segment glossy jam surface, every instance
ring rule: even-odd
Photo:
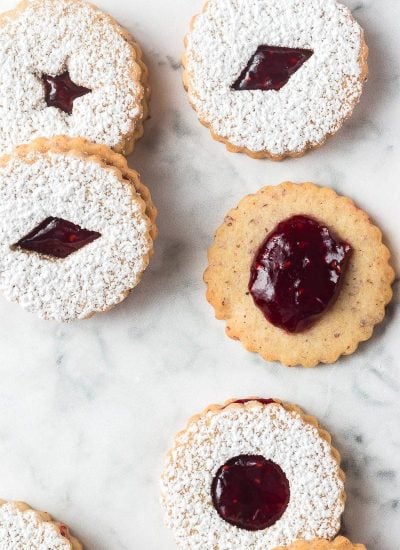
[[[62,259],[67,257],[74,252],[82,248],[102,236],[100,233],[87,230],[60,218],[48,217],[41,223],[12,247],[42,254],[53,257]]]
[[[231,459],[219,468],[213,480],[211,489],[213,505],[222,519],[237,527],[251,531],[262,530],[271,526],[279,520],[287,508],[290,497],[289,483],[283,471],[277,464],[258,455],[241,455]]]
[[[71,115],[73,111],[74,100],[91,92],[90,89],[77,85],[72,81],[68,72],[68,71],[58,76],[42,75],[42,79],[45,89],[45,100],[48,106],[58,108],[68,114]]]
[[[247,65],[232,86],[233,90],[261,90],[265,91],[274,90],[278,91],[287,84],[290,78],[313,54],[312,50],[261,45],[250,59]]]
[[[267,320],[274,325],[292,333],[302,331],[310,327],[334,301],[340,289],[340,284],[352,251],[351,247],[348,243],[339,241],[334,238],[327,227],[320,224],[315,220],[306,216],[296,215],[282,222],[270,233],[257,252],[252,264],[249,285],[249,290],[256,305],[260,308]]]

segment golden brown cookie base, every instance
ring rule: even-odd
[[[142,214],[148,221],[148,233],[149,251],[144,260],[144,272],[148,265],[153,252],[153,243],[158,234],[156,223],[157,211],[152,201],[150,191],[141,181],[138,173],[129,167],[125,158],[121,155],[114,152],[105,145],[94,144],[82,138],[71,138],[64,136],[57,136],[53,138],[39,138],[28,144],[17,147],[11,154],[0,157],[0,165],[6,165],[13,156],[24,158],[33,153],[47,154],[51,152],[68,154],[95,162],[108,169],[114,171],[116,175],[123,183],[131,186],[132,196],[142,206]],[[137,285],[140,279],[132,285],[132,289],[127,291],[121,296],[120,303],[124,300]],[[114,304],[100,312],[107,312],[118,304]],[[95,311],[85,318],[89,319],[99,311]]]
[[[338,125],[335,130],[325,136],[321,141],[307,144],[305,148],[299,151],[287,151],[281,154],[276,154],[267,150],[257,151],[253,151],[247,148],[234,145],[226,138],[214,132],[210,123],[198,116],[200,123],[210,130],[211,135],[214,140],[224,144],[228,151],[234,153],[242,153],[254,159],[266,159],[276,161],[280,161],[286,158],[298,158],[304,156],[308,151],[323,146],[328,138],[336,134],[346,121],[352,116],[355,106],[360,101],[357,101],[347,116]],[[368,47],[365,41],[364,31],[361,37],[361,46],[359,60],[360,72],[359,83],[364,84],[368,77]],[[182,57],[183,75],[183,85],[189,97],[194,93],[190,83],[190,80],[187,68],[187,57],[185,52]],[[190,20],[189,32],[193,30],[198,14]],[[184,47],[187,48],[188,40],[188,35],[186,35],[184,41]],[[193,103],[189,99],[191,106],[197,115],[197,111]],[[206,2],[202,10],[202,14],[206,11],[208,3]]]
[[[216,317],[226,321],[226,332],[231,338],[240,340],[249,351],[256,352],[268,361],[279,361],[288,366],[300,365],[312,368],[319,363],[333,363],[342,355],[353,354],[360,342],[370,339],[375,325],[383,320],[386,306],[392,298],[391,285],[394,279],[394,272],[389,262],[391,254],[382,242],[382,233],[371,221],[366,213],[356,207],[350,199],[338,195],[332,190],[309,183],[302,184],[284,183],[274,187],[264,187],[256,194],[247,196],[225,217],[225,221],[216,233],[214,242],[209,251],[209,265],[204,276],[207,287],[207,299],[214,308]],[[296,214],[308,215],[322,221],[342,240],[351,243],[353,250],[342,286],[337,300],[312,327],[300,333],[290,334],[268,322],[255,304],[248,290],[251,264],[255,254],[267,235],[282,221]]]
[[[143,60],[143,56],[141,48],[129,32],[125,29],[110,15],[102,11],[93,3],[87,2],[93,9],[99,12],[100,16],[107,17],[118,34],[128,43],[131,48],[135,62],[133,68],[131,77],[134,82],[138,82],[142,89],[138,106],[139,108],[139,113],[132,122],[131,128],[112,149],[117,153],[127,156],[133,152],[136,142],[143,136],[144,130],[144,122],[149,116],[149,104],[151,93],[148,76],[148,69]],[[16,18],[29,6],[29,0],[23,0],[12,10],[0,14],[0,25],[8,20]],[[81,0],[69,0],[73,3]]]
[[[77,539],[70,534],[69,529],[65,524],[53,520],[51,516],[47,512],[43,512],[32,509],[30,506],[23,502],[18,502],[12,501],[12,503],[16,508],[22,512],[30,511],[34,513],[39,523],[50,523],[59,534],[64,537],[66,542],[69,542],[71,550],[83,550],[83,546],[78,539]],[[0,499],[0,507],[8,502],[7,501]]]
[[[328,541],[321,539],[316,539],[312,541],[302,541],[300,540],[286,547],[279,547],[274,550],[366,550],[365,546],[361,544],[353,544],[347,539],[343,537],[338,537],[332,541]]]

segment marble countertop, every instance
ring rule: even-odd
[[[400,378],[399,373],[400,331],[399,284],[395,284],[395,299],[372,340],[361,346],[357,353],[332,365],[305,371],[267,363],[224,336],[224,324],[215,320],[205,298],[202,274],[206,264],[206,252],[214,231],[226,213],[240,198],[266,184],[276,184],[285,180],[317,182],[354,198],[382,228],[396,258],[395,267],[399,271],[400,245],[400,100],[400,3],[396,0],[346,0],[365,29],[370,51],[370,78],[360,106],[344,129],[324,146],[300,159],[275,163],[229,154],[222,145],[213,142],[188,105],[181,83],[180,58],[183,37],[191,15],[198,11],[203,0],[116,0],[98,0],[98,4],[111,13],[136,36],[143,47],[150,72],[153,92],[151,120],[147,123],[145,136],[130,159],[152,191],[159,211],[160,235],[152,263],[138,289],[120,306],[106,314],[67,326],[42,321],[0,298],[0,494],[2,498],[23,500],[68,522],[87,550],[174,550],[174,542],[162,523],[158,484],[163,457],[176,431],[183,427],[188,417],[212,402],[219,402],[233,396],[271,395],[299,404],[327,427],[343,457],[347,478],[348,503],[344,517],[344,530],[354,541],[367,543],[368,550],[398,550],[400,546]],[[2,0],[1,9],[12,8],[15,0]]]

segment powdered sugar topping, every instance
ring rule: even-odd
[[[340,527],[340,517],[343,511],[343,485],[338,464],[333,456],[330,445],[320,436],[318,429],[304,421],[298,413],[287,410],[277,403],[265,406],[237,407],[215,412],[210,411],[192,422],[185,431],[178,435],[174,448],[168,457],[162,477],[162,499],[166,512],[166,523],[174,532],[178,545],[183,548],[210,550],[228,550],[239,548],[250,550],[271,550],[277,546],[290,544],[296,539],[333,538]],[[213,506],[211,498],[211,484],[216,471],[231,458],[242,454],[261,455],[279,465],[285,473],[290,485],[290,501],[282,517],[272,526],[262,531],[246,531],[233,526],[222,520]]]
[[[8,299],[38,313],[40,317],[62,321],[86,317],[94,312],[107,309],[120,302],[137,283],[148,262],[148,255],[152,247],[149,235],[150,222],[143,212],[144,207],[130,182],[121,179],[120,174],[114,170],[103,166],[94,160],[73,155],[50,152],[46,154],[30,153],[27,158],[13,157],[0,170],[0,288]],[[51,259],[38,254],[10,247],[48,217],[58,217],[89,230],[99,232],[102,236],[64,259]]]
[[[346,8],[334,0],[210,0],[204,12],[195,19],[194,26],[188,35],[186,69],[190,98],[200,118],[218,135],[238,147],[246,148],[253,152],[267,151],[274,155],[294,154],[323,141],[327,134],[334,133],[351,113],[362,92],[360,59],[362,44],[362,30]],[[260,45],[313,49],[313,55],[290,79],[280,91],[235,91],[230,88]]]
[[[37,137],[50,137],[55,135],[82,136],[94,142],[114,147],[141,122],[143,115],[142,108],[143,88],[138,79],[134,48],[125,40],[109,17],[82,0],[30,0],[22,10],[0,20],[0,152],[9,151],[16,145],[28,142]],[[53,76],[63,74],[67,69],[74,83],[89,88],[92,92],[75,100],[72,115],[68,114],[54,107],[48,107],[45,101],[45,93],[41,75],[46,74]]]
[[[41,550],[71,550],[71,544],[60,532],[55,525],[49,522],[41,521],[35,511],[31,510],[21,511],[15,503],[7,502],[0,506],[0,550]]]

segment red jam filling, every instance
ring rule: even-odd
[[[213,480],[211,489],[213,505],[222,519],[237,527],[251,531],[263,530],[271,526],[279,520],[287,508],[290,497],[289,483],[282,469],[272,461],[256,455],[240,455],[229,460],[218,470]]]
[[[75,84],[71,79],[67,70],[66,72],[58,76],[42,75],[42,79],[45,89],[45,99],[47,106],[58,108],[68,114],[71,115],[73,111],[73,104],[76,99],[90,93],[92,90]]]
[[[257,252],[252,264],[249,285],[249,290],[256,304],[270,323],[292,333],[305,330],[323,314],[337,296],[340,286],[352,249],[348,243],[336,240],[327,228],[311,218],[301,215],[296,215],[282,222],[270,233]]]
[[[272,90],[279,90],[286,85],[290,78],[314,53],[312,50],[261,45],[250,59],[247,65],[232,86],[233,90],[261,90],[265,91]]]
[[[41,223],[12,247],[19,248],[28,251],[36,252],[45,255],[63,259],[67,257],[74,252],[82,248],[102,236],[100,233],[87,230],[60,218],[48,217]]]

